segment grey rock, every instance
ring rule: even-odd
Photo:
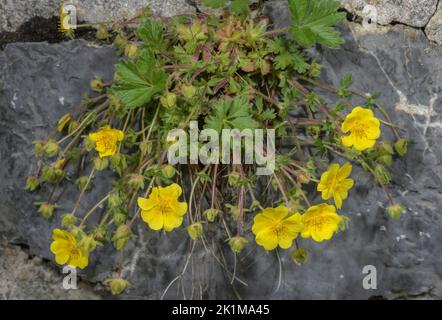
[[[141,9],[148,6],[156,13],[163,16],[170,16],[184,14],[195,13],[195,8],[188,4],[187,0],[132,0],[128,1],[108,0],[72,0],[64,2],[75,5],[77,12],[77,17],[78,21],[84,21],[90,23],[95,23],[109,20],[110,19],[118,19],[132,17]],[[32,18],[37,16],[47,18],[59,15],[60,5],[60,0],[0,0],[0,32],[5,31],[13,32],[22,24]]]
[[[100,298],[91,285],[84,282],[77,282],[77,289],[69,290],[65,290],[62,285],[65,274],[57,272],[39,257],[31,257],[19,247],[10,245],[4,243],[0,243],[0,255],[2,258],[0,261],[0,300],[20,300],[24,299],[53,300],[61,299],[74,300],[80,299],[85,300],[95,300]]]
[[[353,13],[364,18],[369,18],[377,23],[384,25],[394,22],[398,22],[409,26],[418,27],[424,27],[436,11],[438,0],[340,0],[344,8]]]
[[[439,3],[438,7],[435,13],[427,25],[425,29],[425,32],[428,38],[429,39],[439,44],[442,44],[442,2],[440,3]]]
[[[442,299],[442,232],[442,224],[438,210],[442,203],[440,188],[442,184],[442,149],[440,141],[442,134],[442,102],[440,98],[442,79],[442,49],[431,45],[421,31],[399,26],[376,33],[369,33],[352,25],[341,27],[346,43],[338,50],[315,49],[310,52],[324,67],[321,81],[336,85],[345,74],[352,73],[354,81],[352,88],[364,92],[381,92],[379,101],[401,128],[400,133],[412,141],[408,156],[397,159],[392,169],[394,183],[391,188],[394,199],[408,208],[400,221],[389,220],[385,212],[387,201],[381,189],[364,173],[355,169],[357,182],[342,210],[350,219],[349,228],[324,244],[301,239],[301,244],[309,250],[309,262],[297,268],[291,260],[291,250],[279,250],[279,259],[275,252],[267,253],[250,238],[250,243],[236,261],[236,279],[231,286],[235,261],[219,229],[213,225],[206,230],[207,242],[198,241],[194,247],[183,229],[167,234],[150,231],[142,222],[136,226],[136,235],[125,253],[123,275],[133,284],[122,298],[183,298],[183,291],[186,298],[311,299],[367,299],[373,297]],[[34,195],[23,191],[24,178],[36,168],[31,143],[34,139],[43,138],[59,117],[79,104],[81,95],[89,92],[88,83],[97,74],[108,80],[112,77],[112,66],[118,59],[110,47],[95,48],[80,40],[54,45],[42,43],[8,45],[0,55],[0,174],[2,181],[0,188],[0,233],[9,240],[29,244],[31,253],[54,261],[48,249],[51,241],[51,230],[60,224],[60,211],[51,222],[41,218],[32,203],[50,192],[45,189]],[[94,251],[89,266],[80,276],[90,281],[102,281],[115,264],[114,250],[109,244]],[[377,268],[377,290],[363,289],[363,269],[367,264]],[[269,5],[266,13],[280,26],[287,25],[287,7]],[[95,191],[87,196],[82,212],[91,206],[108,188],[108,177],[104,175],[105,182],[95,184]],[[76,198],[76,191],[68,187],[64,194],[63,209],[69,210]],[[320,92],[331,105],[338,99],[326,92]],[[391,131],[384,127],[383,137],[391,138]],[[246,229],[251,227],[251,217],[247,217]],[[312,200],[315,204],[321,201],[317,194]],[[176,278],[186,265],[184,276]],[[278,273],[281,260],[282,274]],[[362,103],[356,98],[353,103]]]

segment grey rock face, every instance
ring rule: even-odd
[[[340,0],[343,6],[349,11],[363,17],[368,17],[380,24],[389,24],[393,22],[398,22],[415,27],[424,27],[433,15],[437,6],[438,0]]]
[[[0,261],[0,300],[33,299],[40,299],[49,300],[66,299],[71,300],[82,299],[93,300],[101,297],[94,293],[90,285],[81,282],[77,283],[77,290],[65,290],[62,286],[62,280],[65,275],[57,273],[51,268],[39,257],[30,257],[18,247],[0,243],[0,255],[2,258]]]
[[[442,44],[442,1],[438,6],[436,12],[429,22],[425,29],[426,34],[429,39],[438,43],[438,44]]]
[[[442,223],[438,209],[442,203],[440,191],[442,184],[442,148],[440,141],[442,134],[442,49],[431,46],[422,32],[398,26],[382,33],[366,33],[353,26],[351,30],[343,28],[346,43],[340,50],[324,50],[320,48],[311,52],[324,66],[321,81],[336,85],[344,74],[352,73],[354,81],[352,88],[364,92],[381,92],[380,102],[390,113],[394,121],[401,127],[400,134],[412,140],[409,153],[404,159],[396,159],[393,169],[393,184],[391,188],[394,199],[409,208],[400,221],[392,221],[385,213],[386,200],[381,190],[362,172],[355,170],[354,175],[358,182],[341,211],[350,218],[349,228],[324,244],[301,239],[301,244],[309,250],[309,262],[299,268],[292,263],[290,250],[279,250],[282,268],[281,281],[279,286],[279,263],[275,252],[267,253],[250,238],[250,244],[237,259],[236,280],[232,286],[234,259],[219,231],[213,227],[206,231],[209,241],[204,244],[199,240],[193,248],[184,229],[166,234],[150,231],[142,222],[136,227],[137,234],[125,254],[123,274],[133,285],[122,298],[183,298],[183,291],[187,298],[210,298],[313,299],[365,299],[376,296],[391,298],[442,298]],[[60,214],[71,209],[77,196],[75,190],[67,188],[63,197],[63,207],[52,221],[44,220],[36,211],[32,203],[48,194],[48,189],[33,195],[23,191],[24,180],[35,168],[36,162],[32,155],[32,140],[44,138],[59,117],[79,104],[82,94],[89,92],[89,81],[97,74],[108,80],[112,77],[112,66],[118,59],[110,47],[94,48],[81,40],[54,45],[42,43],[9,45],[0,55],[0,194],[0,234],[8,239],[29,244],[33,254],[53,260],[49,249],[52,229],[60,225]],[[91,281],[102,281],[115,263],[114,250],[108,245],[93,252],[89,266],[81,275]],[[96,179],[95,192],[88,195],[80,212],[87,210],[108,188],[108,179],[99,184],[101,177]],[[371,265],[377,268],[377,289],[363,289],[363,267]],[[287,7],[269,5],[267,12],[279,26],[287,24]],[[337,98],[323,91],[323,95],[332,105]],[[384,137],[391,137],[390,129],[383,127]],[[182,271],[189,260],[183,278],[176,278]],[[250,228],[252,217],[248,216],[246,228]],[[168,292],[163,291],[175,279]],[[314,203],[322,201],[317,194]]]
[[[127,1],[109,0],[72,0],[64,2],[77,6],[77,20],[92,23],[104,21],[117,18],[125,18],[134,16],[139,9],[149,6],[155,13],[164,16],[170,16],[182,14],[195,13],[195,8],[190,5],[184,0],[131,0]],[[0,32],[5,31],[14,31],[23,23],[33,17],[38,16],[47,18],[59,15],[60,4],[60,0],[0,0]]]

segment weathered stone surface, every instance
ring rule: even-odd
[[[349,11],[363,17],[368,17],[380,24],[389,24],[393,22],[398,22],[415,27],[424,27],[433,15],[436,9],[439,0],[340,0],[343,6]],[[377,11],[373,11],[374,8]]]
[[[62,299],[74,300],[79,299],[95,300],[101,298],[93,290],[92,286],[82,282],[77,282],[77,290],[65,290],[62,286],[62,280],[65,275],[58,273],[39,257],[30,257],[27,253],[17,246],[12,246],[4,243],[0,243],[0,277],[0,300],[33,299],[53,300]]]
[[[137,10],[148,6],[156,13],[163,16],[171,16],[181,14],[195,13],[195,8],[187,3],[186,0],[132,0],[128,1],[108,0],[73,0],[64,2],[76,5],[78,21],[94,23],[116,18],[125,18],[130,17],[136,14]],[[14,31],[23,23],[33,17],[38,16],[47,18],[59,15],[60,0],[0,0],[0,31]]]
[[[440,2],[436,11],[436,12],[429,22],[425,29],[425,32],[428,38],[432,41],[434,41],[439,44],[442,44],[442,2]]]
[[[442,134],[442,102],[440,98],[442,83],[442,49],[430,45],[422,32],[398,26],[380,34],[363,32],[353,25],[352,32],[343,27],[346,42],[340,50],[318,50],[310,52],[324,65],[322,81],[336,85],[344,74],[352,73],[354,81],[352,88],[364,92],[381,92],[379,102],[391,113],[394,121],[400,125],[400,133],[412,140],[409,153],[404,159],[397,159],[393,168],[394,183],[391,187],[394,198],[409,208],[400,221],[392,221],[385,213],[386,200],[381,190],[362,172],[355,170],[358,182],[341,211],[350,217],[349,228],[326,243],[300,242],[310,251],[309,262],[299,268],[292,263],[289,249],[280,251],[282,266],[281,284],[278,289],[279,265],[276,253],[267,253],[251,242],[237,260],[236,276],[249,285],[235,281],[235,291],[230,284],[234,267],[233,257],[216,227],[205,232],[210,240],[204,247],[200,240],[193,249],[182,283],[179,278],[165,295],[166,299],[183,297],[180,284],[184,284],[185,298],[246,298],[317,299],[365,299],[375,296],[391,298],[442,298],[442,224],[438,210],[442,203],[440,191],[442,183],[442,148],[440,141]],[[34,195],[23,191],[24,178],[36,168],[31,145],[32,140],[44,137],[59,116],[78,105],[82,94],[88,92],[89,81],[96,73],[108,81],[112,76],[112,64],[118,59],[110,47],[93,48],[80,40],[56,45],[40,44],[10,44],[0,55],[0,174],[2,181],[0,188],[0,234],[11,240],[28,243],[32,254],[54,260],[48,249],[51,241],[51,230],[59,224],[61,210],[53,220],[47,221],[40,217],[32,203],[46,194],[48,189]],[[171,281],[182,272],[192,247],[184,230],[166,234],[149,231],[143,223],[136,227],[137,235],[125,253],[123,273],[132,284],[124,298],[160,298]],[[108,245],[93,252],[90,265],[81,275],[93,282],[105,279],[115,262],[114,250]],[[378,287],[375,291],[362,288],[362,268],[370,264],[377,268]],[[279,27],[287,23],[287,7],[270,5],[267,11]],[[96,179],[96,193],[89,194],[80,212],[84,212],[109,187]],[[69,210],[76,198],[75,190],[68,188],[64,194],[64,209]],[[332,103],[337,99],[324,92],[324,96]],[[382,133],[388,138],[391,133],[385,126]],[[252,217],[248,217],[246,228],[250,227]],[[317,195],[313,202],[321,202]]]

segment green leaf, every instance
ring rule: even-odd
[[[136,32],[137,37],[143,40],[143,47],[148,49],[155,53],[161,52],[167,48],[167,42],[164,38],[163,30],[165,26],[161,20],[145,19]]]
[[[135,108],[143,105],[151,101],[154,96],[160,93],[164,90],[166,83],[167,75],[164,71],[156,65],[155,58],[146,51],[136,63],[129,61],[120,61],[116,66],[116,76],[119,83],[113,87],[114,94],[124,103],[127,108]]]
[[[289,45],[286,40],[281,38],[268,42],[269,50],[279,54],[275,58],[275,68],[278,70],[284,70],[288,68],[292,68],[299,73],[305,73],[310,67],[306,60],[305,56],[298,50],[297,46]]]
[[[255,129],[260,127],[260,124],[252,118],[251,113],[252,105],[248,101],[246,97],[235,97],[232,101],[224,100],[219,100],[215,103],[211,112],[207,117],[204,128],[209,129],[213,129],[220,133],[221,133],[222,129],[237,129],[241,130],[246,129]]]
[[[316,43],[318,43],[331,48],[338,48],[343,42],[340,34],[333,26],[345,18],[345,12],[337,12],[340,6],[340,2],[335,0],[317,0],[313,1],[309,0],[288,0],[290,12],[291,12],[293,24],[289,29],[290,35],[301,45],[307,48],[311,47]]]
[[[224,7],[227,3],[227,0],[202,0],[203,5],[210,8],[217,9]]]
[[[243,14],[248,12],[249,8],[249,0],[234,0],[231,5],[230,8],[230,10],[234,13],[239,14]]]

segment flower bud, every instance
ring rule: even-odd
[[[95,142],[90,139],[88,138],[90,137],[86,137],[84,141],[84,146],[86,150],[87,151],[89,152],[95,149]]]
[[[107,230],[105,225],[100,225],[96,227],[94,231],[94,236],[97,242],[103,242],[106,240]]]
[[[379,144],[378,148],[378,152],[380,156],[389,155],[394,155],[394,151],[391,145],[390,141],[383,141]]]
[[[37,140],[33,142],[34,144],[34,151],[35,155],[40,156],[44,153],[44,146],[42,141],[38,140]]]
[[[128,218],[128,216],[124,210],[125,209],[117,208],[114,210],[113,211],[113,220],[115,224],[117,226],[125,224]]]
[[[383,184],[387,184],[391,181],[391,177],[389,173],[385,167],[383,165],[379,164],[377,166],[376,164],[375,171],[374,169],[377,179]]]
[[[122,250],[126,245],[130,239],[132,235],[130,228],[125,224],[121,224],[117,229],[114,234],[113,239],[112,238],[115,247],[118,251]]]
[[[86,191],[85,188],[90,189],[90,183],[88,186],[86,185],[88,184],[89,178],[88,176],[81,176],[83,177],[79,177],[75,182],[75,184],[78,188],[80,192]]]
[[[37,177],[33,176],[29,176],[26,181],[26,185],[25,190],[32,191],[34,191],[40,185],[40,181]]]
[[[92,90],[99,93],[102,92],[103,88],[104,88],[104,84],[101,79],[97,77],[90,82],[90,86]]]
[[[52,204],[48,203],[41,203],[39,207],[38,211],[45,219],[49,219],[52,217],[56,206]]]
[[[170,179],[174,177],[176,173],[176,169],[171,165],[164,165],[161,170],[162,173],[165,178]]]
[[[405,139],[399,139],[395,144],[395,149],[400,156],[402,156],[406,155],[408,149],[408,145],[409,141]]]
[[[124,201],[120,195],[120,193],[119,192],[114,190],[114,191],[111,192],[108,199],[108,204],[109,208],[116,208],[122,205]]]
[[[250,207],[250,211],[251,211],[255,210],[261,206],[261,204],[258,200],[254,200],[253,202],[252,200],[252,203]]]
[[[76,223],[78,219],[73,215],[69,213],[67,213],[62,216],[62,222],[61,220],[62,227],[66,227],[64,228],[70,227],[76,224]]]
[[[128,58],[132,59],[136,57],[138,52],[138,46],[134,43],[128,43],[125,47],[124,53]]]
[[[197,222],[198,223],[194,223],[186,228],[187,231],[189,235],[192,240],[196,240],[198,238],[202,236],[203,232],[203,228],[201,223]]]
[[[220,210],[215,209],[213,208],[214,209],[209,209],[204,212],[205,217],[206,217],[209,222],[214,222],[217,217],[219,214]]]
[[[299,265],[298,266],[303,264],[307,262],[308,256],[308,250],[304,248],[299,248],[301,249],[298,249],[292,253],[292,258],[295,264]]]
[[[70,113],[68,113],[66,114],[60,118],[57,124],[56,129],[58,132],[62,132],[63,130],[70,121],[71,121],[72,117]]]
[[[103,158],[97,157],[95,158],[94,159],[94,166],[97,171],[101,171],[106,169],[109,165],[109,161],[108,157]]]
[[[85,256],[88,256],[92,250],[93,251],[96,247],[96,245],[97,245],[95,240],[94,235],[86,235],[82,237],[79,243],[79,246]]]
[[[297,181],[302,184],[308,184],[310,181],[310,175],[304,172],[299,171],[296,175]]]
[[[46,154],[50,157],[54,157],[55,156],[60,152],[60,148],[56,141],[51,139],[44,145],[44,150]]]
[[[109,286],[110,292],[111,290],[112,295],[120,295],[126,288],[128,284],[128,281],[125,280],[120,278],[112,278],[111,279],[107,279],[104,283]]]
[[[143,140],[145,141],[140,142],[139,146],[141,153],[143,156],[149,153],[149,152],[151,148],[151,143],[150,145],[149,141]]]
[[[117,49],[119,52],[123,52],[125,49],[127,42],[126,38],[121,34],[119,34],[115,37],[114,41],[114,45]]]
[[[233,237],[229,240],[229,244],[231,248],[231,250],[235,253],[239,253],[243,250],[245,246],[248,242],[248,240],[242,237],[236,236],[238,237]]]
[[[102,25],[100,25],[96,33],[96,38],[100,40],[105,40],[109,39],[110,36],[109,33],[106,28]]]
[[[135,190],[143,189],[144,187],[144,176],[139,174],[132,174],[134,175],[130,175],[130,178],[128,182],[129,187],[130,187]]]
[[[238,206],[234,206],[229,204],[225,206],[227,206],[230,210],[230,213],[232,217],[235,221],[237,221],[240,215],[240,211]]]
[[[228,176],[228,182],[230,186],[236,186],[238,183],[241,177],[239,173],[235,171],[232,171]]]
[[[176,96],[174,93],[168,92],[167,91],[160,99],[160,101],[163,107],[168,108],[169,108],[173,107],[176,103]]]
[[[387,208],[387,212],[392,219],[399,220],[401,216],[401,215],[405,210],[405,209],[402,205],[398,204],[393,204],[395,205],[392,205]]]
[[[68,134],[70,134],[74,132],[78,127],[79,126],[79,122],[74,120],[73,120],[69,122],[68,129]]]
[[[183,84],[181,90],[183,96],[189,99],[195,96],[196,92],[196,88],[192,85]]]
[[[387,166],[391,166],[392,162],[392,156],[390,155],[382,155],[384,156],[379,156],[377,159],[377,160],[379,163],[387,165]]]
[[[111,159],[112,168],[117,171],[120,176],[122,175],[123,171],[127,168],[127,164],[125,156],[120,153],[116,153],[118,154],[113,155]]]

